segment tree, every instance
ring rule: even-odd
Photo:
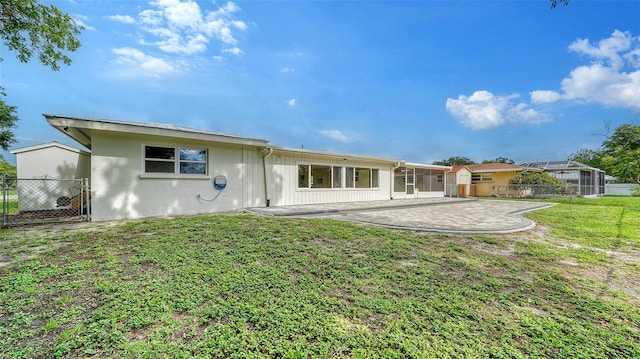
[[[640,183],[640,125],[622,124],[614,131],[613,135],[608,135],[608,125],[606,138],[603,142],[600,150],[581,149],[577,152],[570,155],[568,159],[580,162],[590,166],[604,170],[607,173],[617,178],[619,182],[623,182]]]
[[[568,6],[569,2],[569,0],[550,0],[552,9],[557,7],[557,5],[562,4],[566,6]]]
[[[55,71],[60,70],[60,62],[68,65],[72,62],[65,52],[73,52],[79,48],[80,43],[76,36],[80,34],[82,29],[68,14],[62,13],[56,6],[39,4],[36,0],[0,0],[0,36],[4,44],[9,50],[17,52],[17,58],[22,62],[28,62],[35,53],[41,63]]]
[[[14,178],[17,176],[17,170],[15,166],[5,161],[4,157],[0,154],[0,177],[7,176],[5,177]]]
[[[515,164],[515,161],[511,159],[504,157],[498,157],[492,160],[483,160],[482,162],[483,164],[490,163],[498,163],[511,164]]]
[[[70,65],[71,59],[65,53],[76,51],[81,44],[77,38],[83,28],[77,24],[68,14],[63,13],[53,5],[43,5],[34,0],[0,0],[0,37],[4,45],[10,50],[15,52],[18,59],[22,62],[27,62],[36,54],[41,63],[55,71],[60,70],[60,63]],[[18,120],[15,106],[9,106],[0,97],[0,147],[6,150],[16,141],[13,130]],[[0,86],[0,96],[6,96],[4,89]],[[0,62],[4,59],[0,58]]]
[[[16,142],[16,140],[12,129],[15,127],[18,120],[16,113],[16,107],[14,106],[7,105],[1,97],[0,100],[0,147],[4,150],[8,150],[10,145]],[[0,87],[0,96],[5,96],[4,92]]]
[[[472,164],[476,163],[472,160],[466,157],[454,156],[444,160],[438,161],[434,161],[433,164],[436,165],[452,166],[459,165],[463,165]]]
[[[604,170],[611,175],[617,178],[619,182],[627,182],[640,183],[640,125],[623,124],[617,128],[612,136],[610,136],[604,141],[602,146],[604,155],[602,159]]]
[[[603,151],[587,149],[583,149],[571,154],[567,159],[570,161],[576,161],[595,168],[604,169],[602,161],[604,155]]]

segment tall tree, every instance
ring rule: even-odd
[[[604,152],[600,150],[583,149],[571,154],[567,159],[571,161],[576,161],[595,168],[604,169],[603,165],[602,160],[604,156]]]
[[[463,165],[472,164],[476,163],[472,160],[466,157],[454,156],[444,160],[438,161],[434,161],[433,164],[436,165],[452,166],[459,165]]]
[[[52,5],[43,5],[34,0],[0,0],[0,38],[5,46],[11,51],[16,52],[16,57],[22,62],[28,62],[35,54],[41,63],[55,71],[60,70],[60,63],[68,65],[72,62],[67,53],[77,50],[81,43],[77,38],[83,28],[77,24],[69,15],[62,12],[56,7]],[[0,147],[6,150],[12,144],[16,142],[13,130],[18,120],[15,106],[9,106],[0,97]],[[0,86],[0,96],[5,96],[4,89]],[[4,59],[0,58],[0,62]]]
[[[640,183],[640,125],[623,124],[616,129],[613,135],[610,136],[604,141],[602,146],[604,155],[602,162],[607,172],[612,175],[618,178],[618,181],[625,182]]]

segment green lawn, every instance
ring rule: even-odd
[[[107,230],[23,235],[21,228],[0,231],[0,258],[10,264],[0,267],[0,358],[62,357],[159,358],[630,358],[640,358],[640,271],[639,200],[605,198],[596,200],[577,199],[527,215],[542,225],[530,233],[505,235],[450,235],[391,230],[330,220],[263,217],[242,214],[191,217],[124,222]]]

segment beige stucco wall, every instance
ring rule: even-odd
[[[476,196],[481,197],[490,197],[496,186],[506,186],[509,184],[509,180],[515,178],[516,172],[514,171],[510,171],[506,172],[493,172],[493,180],[489,182],[478,182],[474,183],[476,190]]]
[[[264,206],[264,182],[261,155],[256,147],[233,144],[225,144],[191,140],[149,136],[116,135],[105,132],[92,135],[92,219],[97,221],[117,219],[224,212],[249,207]],[[162,174],[149,176],[144,174],[144,145],[206,148],[208,152],[208,175],[204,176],[166,175]],[[221,193],[213,187],[213,178],[221,174],[227,178],[227,187]]]

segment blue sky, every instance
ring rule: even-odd
[[[7,93],[6,102],[18,107],[17,148],[55,141],[82,148],[47,125],[42,113],[74,116],[171,124],[269,140],[273,145],[394,158],[426,163],[461,155],[479,161],[502,156],[520,162],[563,159],[582,148],[598,149],[607,124],[613,129],[623,123],[640,123],[640,1],[574,1],[551,10],[548,1],[239,1],[135,0],[60,0],[51,2],[85,26],[79,50],[71,54],[74,63],[55,73],[37,62],[21,63],[3,46],[0,81]],[[13,156],[5,152],[5,158],[15,163]]]

